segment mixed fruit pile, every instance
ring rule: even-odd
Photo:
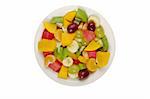
[[[83,9],[79,8],[78,9],[71,11],[70,11],[63,16],[58,16],[54,17],[47,21],[44,21],[43,24],[44,28],[43,33],[41,39],[38,43],[38,48],[39,52],[43,54],[44,58],[44,63],[45,67],[49,68],[58,73],[58,77],[62,79],[68,79],[66,78],[77,79],[82,80],[88,77],[89,75],[97,70],[102,68],[107,65],[108,61],[109,61],[110,53],[108,50],[109,48],[109,44],[103,28],[100,23],[100,21],[98,17],[93,15],[89,16],[87,14]]]

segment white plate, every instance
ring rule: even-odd
[[[100,14],[93,10],[89,8],[78,6],[66,6],[55,10],[47,16],[42,22],[43,22],[43,21],[48,20],[55,16],[62,16],[69,11],[79,8],[83,8],[87,13],[89,15],[95,15],[99,17],[100,18],[100,22],[104,29],[109,43],[109,52],[111,53],[108,65],[105,67],[96,71],[95,73],[90,74],[88,78],[84,80],[81,81],[77,80],[68,79],[66,80],[58,78],[56,73],[50,69],[45,68],[44,65],[44,58],[42,54],[40,53],[39,52],[37,46],[38,46],[38,42],[41,38],[42,33],[44,28],[42,23],[40,25],[36,34],[34,46],[35,46],[35,52],[36,58],[41,68],[48,77],[54,80],[59,83],[66,85],[75,86],[79,86],[88,84],[93,82],[102,76],[107,70],[110,66],[112,62],[115,52],[115,42],[113,33],[111,28],[107,22]]]

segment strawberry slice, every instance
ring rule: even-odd
[[[51,55],[53,53],[51,52],[43,52],[43,56],[46,57],[47,55]]]
[[[79,60],[75,59],[73,59],[73,64],[79,65],[78,64],[81,62]]]
[[[92,40],[96,37],[94,32],[92,31],[87,30],[83,30],[83,37],[85,38],[86,42],[90,42]]]
[[[88,52],[88,57],[91,58],[96,58],[96,51],[88,51],[87,54]]]
[[[44,30],[42,35],[42,39],[46,39],[51,40],[54,38],[54,34],[53,34],[49,32],[45,29]]]
[[[58,72],[59,72],[60,69],[62,65],[62,63],[61,63],[57,60],[53,63],[48,65],[48,67],[52,69],[53,71]]]

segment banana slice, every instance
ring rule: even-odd
[[[64,66],[69,67],[73,64],[73,61],[71,57],[68,57],[64,59],[62,63],[63,63]]]
[[[71,79],[75,79],[78,78],[78,73],[74,74],[68,73],[68,74]]]
[[[100,21],[98,17],[94,16],[90,16],[88,20],[89,23],[91,21],[95,22],[96,26],[96,27],[100,26]]]
[[[71,52],[74,53],[78,51],[79,47],[79,46],[77,42],[77,41],[74,40],[68,47],[67,45],[67,49]]]

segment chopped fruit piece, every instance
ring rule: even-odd
[[[88,17],[85,11],[79,8],[77,11],[76,17],[81,19],[83,22],[87,22],[88,21]]]
[[[78,29],[82,30],[80,29],[82,29],[84,24],[82,23],[84,22],[80,23],[80,26],[79,24]]]
[[[44,26],[46,29],[47,30],[51,33],[55,33],[57,28],[56,24],[50,23],[46,21],[44,22]]]
[[[62,66],[58,74],[58,77],[63,79],[67,79],[68,72],[68,68],[63,66]]]
[[[66,28],[72,23],[66,20],[65,19],[63,24],[64,28]]]
[[[46,52],[51,51],[53,52],[56,47],[56,41],[54,40],[49,40],[43,39],[39,41],[38,44],[38,50],[44,52],[42,51]]]
[[[46,57],[47,55],[51,55],[53,53],[51,52],[43,52],[43,56]]]
[[[78,26],[80,24],[81,20],[82,19],[76,18],[75,17],[74,24],[75,22]]]
[[[83,35],[86,42],[89,42],[95,38],[95,33],[93,31],[83,30]]]
[[[96,60],[94,58],[90,58],[86,65],[88,70],[92,72],[95,72],[97,69]]]
[[[88,57],[91,58],[96,58],[96,51],[88,51]]]
[[[67,28],[68,33],[73,33],[78,29],[78,25],[75,23],[71,23],[73,24],[70,24]]]
[[[68,73],[73,74],[75,74],[79,72],[79,67],[75,65],[71,66],[70,66],[68,70]]]
[[[101,45],[102,48],[103,46],[103,44],[102,39],[98,39],[96,42]]]
[[[105,35],[102,39],[103,45],[103,49],[101,50],[105,51],[108,51],[109,46],[108,41]]]
[[[89,71],[86,69],[82,69],[84,70],[80,70],[78,74],[79,79],[82,80],[88,77],[89,75]]]
[[[61,29],[60,29],[56,30],[56,32],[54,34],[55,39],[56,37],[56,40],[61,41],[61,37],[63,32]]]
[[[55,50],[54,54],[55,56],[61,60],[62,60],[68,56],[69,52],[67,49],[68,48],[59,47]]]
[[[96,60],[97,62],[97,66],[101,68],[102,67],[106,66],[108,63],[110,55],[110,52],[99,52],[101,51],[97,52]]]
[[[46,39],[51,40],[54,38],[54,34],[53,34],[49,32],[45,29],[44,30],[42,35],[42,39]]]
[[[69,52],[68,55],[68,56],[76,60],[77,59],[77,55],[73,53]]]
[[[96,27],[100,26],[100,21],[98,17],[94,16],[90,16],[88,20],[88,22],[93,21],[96,25]]]
[[[88,59],[82,56],[79,56],[78,59],[81,63],[87,63]]]
[[[77,53],[76,51],[76,55],[78,58],[81,54],[81,52],[79,50]]]
[[[87,58],[88,60],[89,58],[88,53],[85,51],[82,52],[83,57]]]
[[[96,27],[95,28],[95,23],[92,21],[91,20],[88,24],[87,29],[94,32]]]
[[[67,67],[70,67],[73,63],[73,61],[71,57],[68,57],[63,60],[63,65]]]
[[[72,22],[76,15],[76,11],[72,11],[68,12],[68,13],[64,15],[64,20],[66,20]]]
[[[50,22],[55,24],[58,23],[63,23],[63,17],[57,16],[59,17],[53,17]]]
[[[95,42],[93,39],[85,49],[85,51],[92,51],[96,50],[102,46],[96,42]]]
[[[68,47],[67,45],[67,49],[71,52],[74,53],[78,51],[79,47],[77,42],[74,40]]]
[[[78,66],[79,66],[79,70],[81,70],[86,69],[86,68],[85,64],[80,63]]]
[[[77,59],[73,59],[73,64],[79,65],[78,64],[81,62]]]
[[[95,31],[96,37],[101,38],[103,38],[105,36],[103,27],[102,26],[98,26],[100,27],[97,27]]]
[[[48,67],[52,69],[53,71],[58,72],[60,69],[62,65],[57,59],[54,63],[48,65]]]
[[[47,55],[45,58],[44,63],[47,67],[47,65],[53,63],[57,60],[56,59],[54,55]]]
[[[62,33],[62,35],[61,42],[63,46],[67,46],[71,44],[76,34],[74,33],[71,34],[67,33]]]
[[[74,74],[68,73],[68,75],[71,79],[75,79],[78,78],[78,73]]]
[[[87,30],[88,23],[84,23],[83,28],[82,26],[82,30]]]

